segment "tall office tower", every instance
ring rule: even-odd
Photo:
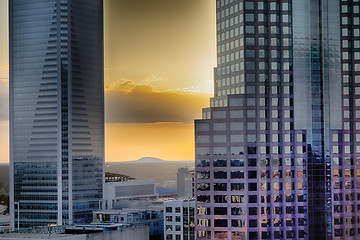
[[[102,197],[104,152],[103,43],[103,0],[9,0],[10,59],[10,190],[11,227],[16,229],[30,228],[41,225],[64,224],[92,220],[91,210],[98,209],[99,202]]]
[[[215,70],[215,96],[211,100],[211,107],[203,110],[203,120],[195,120],[196,156],[197,239],[359,239],[360,235],[360,40],[359,1],[337,0],[320,1],[314,0],[256,0],[216,0],[218,66]]]

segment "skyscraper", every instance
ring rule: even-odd
[[[104,128],[103,57],[103,0],[9,0],[10,61],[10,200],[11,226],[16,229],[29,228],[41,225],[63,224],[88,221],[92,219],[91,211],[98,208],[102,196],[103,182],[104,147]]]
[[[210,108],[203,109],[203,119],[195,121],[196,157],[197,239],[358,239],[360,235],[360,44],[359,1],[271,0],[266,1],[216,0],[217,34],[217,66],[214,71],[215,93],[210,102]]]

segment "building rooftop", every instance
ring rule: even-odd
[[[10,215],[0,215],[0,226],[9,225],[10,223]]]
[[[105,173],[105,182],[122,182],[131,180],[135,180],[135,178],[125,175],[116,173],[106,172]]]
[[[0,239],[51,239],[68,238],[72,236],[72,234],[51,233],[47,234],[37,233],[24,233],[10,232],[12,233],[8,233],[2,234],[0,235]]]
[[[160,210],[158,209],[135,209],[130,208],[126,209],[107,209],[94,211],[94,213],[100,213],[117,214],[130,214],[143,212],[155,210]]]
[[[6,212],[5,211],[9,208],[5,205],[0,204],[0,213]]]

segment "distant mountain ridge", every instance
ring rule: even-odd
[[[142,158],[135,160],[128,161],[110,162],[106,162],[107,164],[116,163],[130,163],[128,164],[137,163],[145,164],[156,163],[169,163],[184,162],[182,163],[189,162],[194,162],[194,160],[175,160],[177,161],[169,160],[164,160],[159,158],[151,157],[142,157]]]
[[[195,165],[195,161],[169,161],[156,158],[142,158],[134,161],[112,162],[107,162],[105,171],[115,173],[126,175],[134,178],[137,180],[156,180],[158,188],[159,187],[176,188],[176,184],[177,174],[179,168],[185,168],[194,169]]]
[[[166,161],[159,158],[151,157],[144,157],[137,160],[131,162],[142,163],[161,163]]]

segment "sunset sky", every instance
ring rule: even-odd
[[[201,118],[201,107],[209,107],[209,99],[213,92],[213,68],[216,64],[215,11],[215,1],[202,0],[104,0],[105,6],[104,20],[105,40],[105,149],[106,161],[123,161],[134,160],[144,157],[156,157],[168,160],[194,160],[194,143],[193,118]],[[0,162],[8,162],[8,31],[7,0],[0,0]]]

